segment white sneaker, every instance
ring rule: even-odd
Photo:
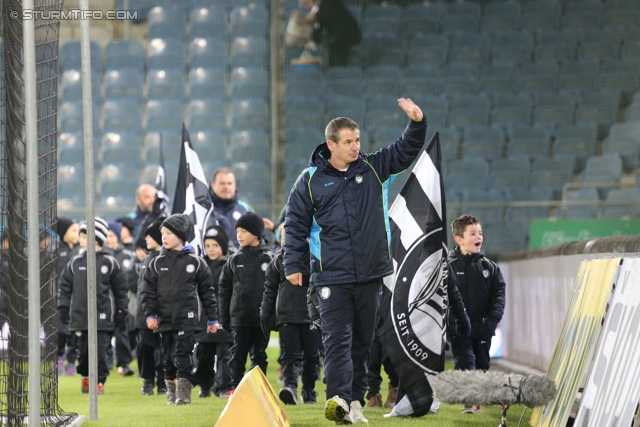
[[[355,400],[351,402],[350,413],[351,422],[354,424],[357,423],[368,423],[368,421],[364,416],[362,411],[362,407],[360,401],[356,400]]]
[[[337,425],[338,424],[342,424],[345,419],[345,415],[349,415],[349,407],[345,400],[336,395],[326,401],[324,410],[326,418],[331,421],[335,421]]]

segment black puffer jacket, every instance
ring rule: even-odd
[[[104,247],[96,253],[96,269],[97,327],[98,331],[115,331],[115,315],[118,310],[127,311],[127,283],[122,269],[110,250]],[[71,259],[63,271],[60,281],[60,290],[58,298],[58,307],[70,307],[70,331],[82,331],[88,329],[87,297],[87,254],[84,252]]]
[[[218,320],[218,310],[213,287],[211,273],[203,259],[197,256],[191,246],[185,246],[183,250],[178,251],[163,249],[150,263],[144,274],[144,279],[141,292],[141,302],[146,318],[156,315],[158,320],[158,329],[154,332],[165,332],[170,330],[185,331],[199,331],[201,327],[200,319],[204,308],[207,320]]]
[[[260,328],[260,307],[262,300],[265,283],[265,272],[274,255],[265,241],[261,241],[260,246],[250,247],[242,247],[237,253],[233,254],[223,268],[220,278],[219,285],[220,309],[220,320],[223,326],[227,328],[241,327]]]
[[[310,324],[311,322],[307,308],[307,292],[309,285],[310,271],[308,267],[302,271],[303,281],[302,286],[294,286],[287,280],[284,272],[283,257],[283,250],[280,250],[269,265],[267,269],[265,286],[261,309],[261,317],[272,320],[275,314],[275,327],[289,323],[296,324]],[[309,250],[303,257],[303,262],[305,266],[309,266]]]
[[[464,256],[457,245],[449,254],[450,273],[456,276],[457,287],[461,296],[472,325],[472,338],[481,325],[488,320],[499,323],[503,316],[505,305],[505,283],[498,265],[484,256],[484,252]],[[452,316],[449,316],[449,325],[453,324]]]
[[[206,321],[202,321],[202,332],[196,336],[197,342],[214,343],[233,343],[233,337],[230,332],[219,328],[215,334],[207,333],[206,330]],[[217,299],[219,302],[219,281],[222,269],[228,260],[229,256],[225,256],[217,260],[211,260],[205,256],[204,259],[210,269],[212,274],[214,291]]]
[[[148,254],[136,267],[138,271],[138,279],[135,290],[130,288],[130,291],[136,294],[136,309],[134,325],[136,329],[148,329],[146,321],[146,317],[141,302],[141,293],[143,286],[145,273],[150,263],[159,253],[159,251],[151,250]]]

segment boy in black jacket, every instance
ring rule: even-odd
[[[57,266],[58,284],[63,271],[70,259],[78,255],[80,251],[79,240],[79,225],[75,220],[65,217],[57,217],[56,231],[59,237],[57,252],[58,256],[57,261]],[[69,328],[61,323],[58,317],[58,349],[59,365],[61,364],[66,345],[66,359],[65,374],[71,376],[75,374],[75,365],[77,358],[77,354],[75,346],[76,340],[75,334],[70,334]],[[62,367],[59,366],[59,374]]]
[[[230,398],[231,381],[229,363],[231,356],[230,348],[233,343],[233,337],[229,332],[219,329],[216,334],[201,333],[196,337],[197,345],[196,356],[197,364],[195,374],[200,390],[199,397],[203,398],[211,396],[212,387],[215,394],[222,398]],[[206,230],[203,241],[206,254],[204,258],[212,273],[214,291],[217,299],[218,295],[218,287],[221,271],[228,259],[229,237],[224,227],[214,225]]]
[[[234,341],[231,351],[231,359],[229,363],[231,371],[231,396],[244,374],[247,355],[251,354],[251,368],[258,366],[266,373],[267,365],[267,358],[266,349],[268,342],[260,327],[260,305],[262,301],[265,279],[265,273],[273,255],[268,245],[260,237],[264,230],[264,223],[260,215],[252,212],[247,212],[240,217],[236,223],[237,237],[240,247],[239,251],[230,257],[222,270],[219,283],[220,311],[220,318],[223,329],[232,330]]]
[[[141,395],[153,395],[155,385],[159,396],[167,393],[160,346],[160,336],[148,328],[141,300],[141,294],[146,270],[153,259],[160,253],[162,241],[161,226],[166,217],[160,217],[150,224],[144,232],[146,248],[150,251],[138,266],[139,279],[135,288],[136,302],[135,327],[138,333],[137,346],[136,352],[140,376],[143,380],[143,385],[141,391]]]
[[[127,302],[127,286],[125,277],[117,260],[111,255],[111,251],[103,246],[108,230],[107,222],[100,218],[95,218],[96,272],[97,276],[96,285],[98,344],[98,394],[104,394],[104,384],[109,374],[106,358],[106,352],[115,328],[126,328]],[[86,223],[80,227],[80,244],[84,252],[71,259],[63,271],[60,281],[60,291],[58,299],[58,309],[60,320],[63,324],[69,325],[70,331],[76,333],[77,338],[78,360],[77,371],[82,377],[81,392],[89,393],[88,333],[87,292],[87,246]]]
[[[309,253],[308,249],[303,259],[303,264],[308,267],[303,271],[303,282],[301,286],[295,286],[285,278],[283,260],[283,250],[281,249],[267,268],[265,288],[261,308],[261,326],[265,335],[269,336],[270,326],[275,314],[275,326],[278,328],[281,352],[280,360],[283,368],[283,379],[284,385],[279,392],[280,399],[286,404],[297,405],[297,386],[300,369],[302,363],[302,390],[301,395],[303,403],[311,404],[316,403],[315,383],[318,377],[319,353],[320,336],[314,330],[307,308],[307,293],[310,275],[309,267]]]
[[[117,221],[108,222],[109,230],[105,242],[105,246],[111,250],[114,256],[121,266],[128,284],[128,289],[130,288],[133,277],[131,273],[134,267],[135,259],[135,252],[125,248],[121,242],[122,225]],[[116,338],[115,350],[117,363],[118,373],[128,377],[135,373],[129,366],[133,359],[132,352],[129,336],[129,321],[125,330],[119,330],[115,332],[115,340]],[[129,301],[129,295],[127,292],[127,301]],[[110,348],[111,354],[113,354],[113,348]]]
[[[451,327],[453,318],[449,315],[449,339],[454,357],[454,368],[460,370],[488,370],[490,366],[490,359],[489,354],[492,338],[504,312],[505,304],[505,283],[498,265],[484,256],[482,249],[483,238],[481,224],[477,217],[466,214],[455,219],[451,225],[454,238],[457,245],[449,254],[450,273],[456,276],[457,285],[471,323],[471,332],[469,337],[463,337],[455,333],[455,327]],[[474,413],[480,411],[479,407],[464,406],[462,413]]]
[[[211,272],[205,262],[196,255],[192,247],[186,243],[193,227],[186,214],[174,214],[162,222],[161,228],[163,248],[160,254],[153,259],[145,272],[141,298],[148,328],[160,334],[164,370],[167,387],[167,404],[185,405],[191,403],[191,390],[195,381],[193,377],[191,358],[195,342],[195,337],[201,327],[200,320],[201,307],[207,313],[207,333],[216,333],[218,326],[217,305],[212,284]]]

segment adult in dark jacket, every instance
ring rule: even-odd
[[[325,375],[327,382],[327,400],[324,416],[333,421],[366,422],[362,410],[366,388],[366,373],[367,353],[373,339],[383,277],[393,273],[387,205],[387,189],[394,176],[404,171],[418,155],[425,141],[427,124],[422,110],[409,99],[400,98],[397,104],[411,119],[400,139],[386,148],[371,154],[360,154],[360,137],[358,125],[348,118],[336,118],[329,123],[325,131],[326,142],[317,147],[311,157],[309,170],[300,176],[293,188],[287,204],[284,262],[287,279],[294,285],[301,285],[305,247],[310,245],[312,279],[318,292],[322,327],[325,333]]]
[[[153,207],[156,197],[157,190],[152,184],[143,184],[137,188],[135,195],[136,209],[127,216],[134,221],[135,225],[134,235],[132,237],[134,241],[140,233],[142,223],[147,215],[152,212]]]
[[[471,332],[469,337],[464,337],[454,332],[455,328],[450,328],[449,338],[454,356],[455,369],[466,370],[477,369],[488,370],[490,366],[489,352],[493,335],[498,324],[502,318],[505,306],[505,283],[499,267],[496,263],[488,259],[481,250],[483,241],[482,230],[478,218],[471,215],[463,215],[452,222],[452,231],[457,245],[450,252],[448,257],[451,271],[455,275],[459,291],[471,323]],[[453,318],[449,316],[450,326]]]
[[[127,303],[127,285],[125,277],[119,264],[109,249],[102,247],[108,231],[107,223],[100,218],[95,218],[96,271],[96,299],[98,353],[98,392],[103,392],[103,386],[109,374],[106,359],[106,351],[113,333],[118,328],[122,328],[126,325]],[[68,323],[71,332],[78,332],[77,344],[79,356],[77,370],[82,377],[82,392],[88,392],[88,377],[89,371],[88,360],[87,257],[86,248],[88,243],[86,237],[86,224],[80,228],[80,244],[85,251],[71,259],[63,271],[60,281],[60,292],[58,298],[58,308],[60,319],[64,325]]]
[[[209,190],[209,195],[214,205],[214,215],[218,222],[217,224],[213,222],[213,219],[209,221],[207,228],[217,225],[220,225],[225,227],[234,247],[238,248],[238,243],[236,233],[236,223],[239,218],[247,212],[252,212],[253,208],[248,204],[238,198],[236,181],[235,176],[232,170],[227,168],[220,168],[214,171]],[[266,229],[273,230],[274,226],[273,222],[267,218],[263,218],[264,225]]]
[[[311,328],[311,321],[307,308],[307,292],[309,284],[310,272],[308,268],[303,273],[303,282],[301,286],[294,286],[285,278],[283,259],[283,252],[281,249],[267,268],[265,288],[261,308],[261,325],[264,332],[268,336],[271,321],[275,321],[275,326],[279,332],[279,338],[281,353],[280,361],[282,365],[284,386],[279,392],[280,399],[287,404],[297,404],[297,390],[298,376],[302,374],[302,389],[301,396],[304,403],[316,403],[315,383],[318,377],[319,353],[320,336]],[[309,251],[306,255],[306,265],[309,265]]]
[[[341,0],[318,0],[314,2],[311,0],[302,0],[302,6],[312,7],[310,12],[307,16],[307,20],[316,22],[316,30],[313,36],[314,42],[319,43],[324,43],[329,53],[329,66],[343,66],[347,65],[348,60],[352,46],[357,45],[361,40],[361,32],[359,24]]]
[[[65,217],[57,217],[56,230],[59,237],[57,251],[58,256],[57,261],[58,290],[60,278],[65,267],[72,258],[79,254],[81,248],[79,245],[79,225],[75,220]],[[76,338],[75,334],[70,334],[68,326],[61,323],[58,316],[58,357],[61,358],[65,352],[65,345],[67,349],[65,357],[66,360],[65,373],[69,375],[75,375],[75,365],[77,358],[77,353],[75,348],[76,342]]]
[[[197,361],[195,378],[201,389],[198,397],[209,397],[212,391],[219,397],[229,397],[225,394],[231,389],[231,381],[229,363],[231,357],[230,348],[233,343],[232,333],[220,328],[216,334],[209,334],[205,332],[206,322],[202,323],[202,332],[196,336],[197,345],[196,356]],[[205,252],[204,259],[212,273],[214,292],[219,301],[219,281],[222,269],[229,258],[228,252],[229,238],[225,228],[221,226],[214,226],[206,230],[203,239],[203,245]]]
[[[129,289],[136,295],[136,309],[134,326],[138,334],[138,339],[136,352],[140,377],[144,380],[141,391],[141,395],[153,395],[155,385],[159,394],[166,394],[167,388],[165,382],[159,336],[148,328],[141,300],[141,294],[146,270],[153,259],[160,253],[162,242],[160,227],[166,217],[160,217],[148,226],[144,232],[146,243],[145,247],[149,250],[148,254],[138,265],[138,280],[135,287]]]

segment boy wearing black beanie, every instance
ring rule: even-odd
[[[175,214],[161,222],[161,228],[163,248],[160,254],[153,259],[145,271],[141,294],[141,301],[148,328],[160,335],[168,404],[182,405],[191,403],[191,390],[195,381],[193,374],[191,357],[197,333],[201,330],[201,322],[200,313],[204,310],[207,320],[207,333],[216,333],[218,328],[218,310],[212,282],[211,272],[204,260],[197,256],[187,240],[194,228],[186,214]]]
[[[200,333],[196,338],[197,343],[196,356],[197,363],[195,377],[201,389],[198,397],[209,397],[212,391],[221,398],[231,389],[229,362],[231,356],[230,349],[233,339],[232,334],[220,328],[216,334]],[[207,229],[204,234],[203,243],[205,254],[204,259],[212,272],[213,282],[216,298],[218,298],[218,285],[221,271],[228,259],[228,253],[229,237],[225,228],[220,226],[214,226]]]
[[[58,299],[58,310],[60,321],[69,327],[71,332],[77,335],[78,363],[76,370],[82,376],[81,389],[82,393],[89,393],[88,329],[87,296],[87,246],[94,243],[96,250],[96,272],[97,312],[98,380],[98,394],[104,394],[104,384],[109,374],[106,355],[114,330],[126,328],[127,303],[127,285],[125,276],[120,265],[109,249],[102,247],[109,231],[107,222],[100,218],[95,217],[95,242],[88,242],[86,232],[86,223],[80,227],[80,244],[84,251],[70,260],[61,275]]]
[[[232,395],[244,374],[247,355],[251,354],[251,367],[259,366],[266,375],[267,363],[266,348],[269,340],[262,332],[260,326],[260,308],[264,287],[266,270],[273,257],[273,253],[267,243],[260,238],[264,230],[264,223],[260,215],[252,212],[246,212],[236,222],[237,237],[240,247],[239,251],[232,255],[221,271],[219,284],[220,318],[223,329],[231,330],[234,338],[229,365],[231,370],[231,389],[228,395]]]

